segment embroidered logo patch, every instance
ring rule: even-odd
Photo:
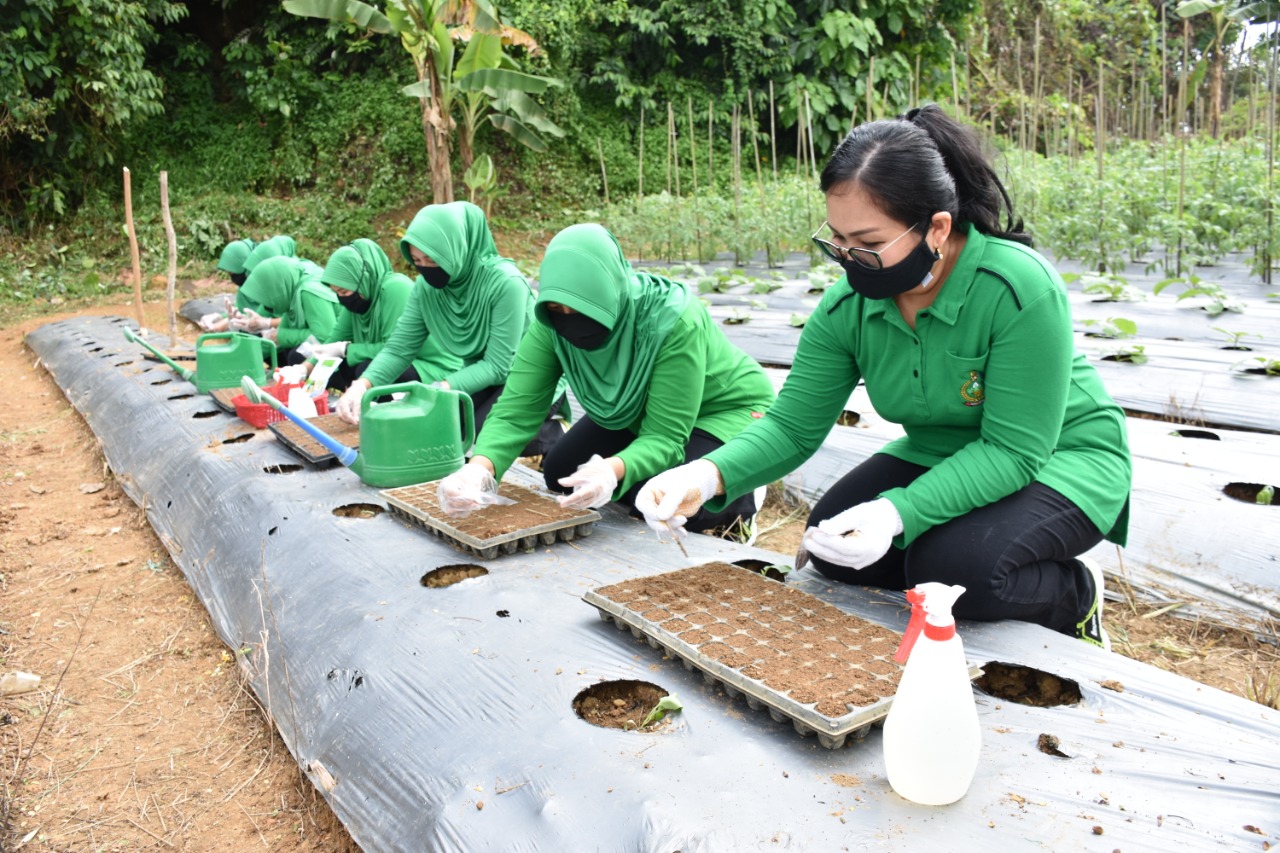
[[[960,388],[960,393],[965,405],[971,407],[981,405],[985,398],[983,383],[984,374],[980,371],[970,371],[968,379]]]

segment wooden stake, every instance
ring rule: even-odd
[[[777,159],[776,125],[776,117],[774,94],[774,85],[771,79],[769,90],[770,116],[771,154],[771,163],[775,186],[778,181]],[[754,119],[752,119],[752,125],[754,129]]]
[[[600,137],[597,137],[597,144],[598,152],[602,174],[602,179],[605,205],[608,206],[610,203],[609,190],[607,180],[607,175],[605,161],[603,154],[602,142]]]
[[[180,342],[178,338],[175,308],[174,304],[177,262],[177,242],[170,211],[168,192],[168,171],[160,171],[160,189],[162,214],[168,245],[167,287],[166,291],[170,346],[177,346]]]
[[[637,202],[643,201],[644,156],[644,133],[645,129],[644,112],[644,105],[642,101],[640,111],[639,134],[638,170],[638,185]]]
[[[131,192],[131,177],[129,168],[125,166],[123,170],[126,225],[130,243],[136,312],[139,329],[139,333],[143,333],[145,328],[142,299],[142,291],[139,252],[133,216]]]

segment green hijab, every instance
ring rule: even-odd
[[[432,335],[438,335],[447,350],[464,359],[474,358],[483,352],[488,341],[490,308],[513,279],[524,280],[514,262],[499,255],[482,210],[469,201],[425,206],[414,218],[400,243],[402,256],[412,264],[410,247],[414,247],[428,256],[449,274],[451,282],[443,289],[432,288],[420,275],[415,283],[415,294],[419,299],[425,325]]]
[[[278,256],[262,260],[253,270],[240,290],[247,298],[261,305],[282,319],[282,324],[295,329],[307,328],[305,309],[302,297],[305,292],[336,304],[338,299],[331,289],[320,283],[325,271],[312,262],[290,257]]]
[[[656,357],[674,325],[690,303],[691,296],[683,283],[633,270],[613,234],[598,224],[577,224],[560,231],[549,243],[540,268],[539,293],[534,309],[536,320],[549,326],[547,302],[555,302],[583,313],[610,329],[610,334],[601,348],[587,351],[574,346],[553,332],[555,351],[574,394],[594,421],[607,429],[622,429],[633,423],[645,406]]]
[[[278,235],[258,244],[250,251],[243,264],[243,272],[251,274],[260,263],[269,258],[276,257],[296,257],[296,244],[292,236]]]
[[[389,258],[375,241],[365,238],[360,238],[336,250],[330,257],[324,269],[323,282],[327,289],[335,287],[354,291],[370,302],[369,310],[363,314],[351,313],[354,336],[353,340],[361,341],[382,340],[379,336],[372,334],[380,315],[379,298],[383,282],[398,274],[393,271]]]
[[[245,261],[257,244],[253,239],[244,238],[228,243],[222,251],[216,269],[224,271],[230,274],[242,274],[245,270]]]

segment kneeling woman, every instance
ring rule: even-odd
[[[632,270],[614,236],[597,224],[580,224],[561,231],[549,244],[542,264],[535,322],[521,343],[507,386],[478,439],[473,459],[439,485],[441,505],[449,513],[480,507],[540,422],[563,375],[586,413],[542,460],[548,488],[568,494],[559,501],[567,507],[599,507],[612,500],[631,506],[639,485],[658,472],[712,451],[762,415],[774,401],[773,387],[759,365],[727,340],[700,300],[678,282]],[[703,531],[752,519],[757,509],[756,496],[749,492],[716,512],[702,511],[687,520],[688,530]]]
[[[329,340],[315,349],[315,355],[340,357],[342,362],[329,381],[330,387],[346,389],[354,379],[361,376],[384,347],[404,312],[412,290],[412,283],[405,275],[393,271],[388,255],[371,239],[361,238],[336,250],[330,257],[324,269],[323,283],[333,291],[340,306]],[[428,335],[408,366],[394,381],[399,382],[419,381],[429,383],[438,381],[462,367],[462,360],[443,350],[436,335]]]
[[[275,341],[279,350],[279,364],[299,363],[305,359],[295,351],[311,335],[322,342],[330,337],[336,320],[337,297],[332,290],[322,284],[323,269],[312,262],[285,256],[269,257],[255,266],[241,290],[246,298],[262,306],[272,316],[260,318],[265,325],[259,328],[263,337]]]

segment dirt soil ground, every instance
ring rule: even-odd
[[[0,851],[344,851],[358,849],[298,767],[238,675],[232,652],[214,633],[204,609],[150,528],[143,512],[126,497],[106,469],[95,438],[21,339],[53,316],[7,324],[0,339],[0,371],[9,395],[0,411],[0,673],[16,670],[40,675],[39,689],[0,698]],[[1117,651],[1224,690],[1277,704],[1280,682],[1276,651],[1247,635],[1190,623],[1123,599],[1108,605],[1105,620]],[[775,496],[761,518],[761,547],[792,555],[805,515]],[[70,312],[135,316],[131,305],[115,301]],[[164,307],[158,299],[145,305],[148,328],[167,330]]]

